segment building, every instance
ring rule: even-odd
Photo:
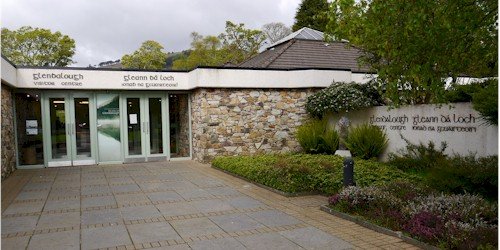
[[[335,55],[331,69],[325,64],[308,65],[300,60],[300,67],[284,64],[274,67],[302,46],[309,48],[307,54],[313,55],[315,45],[326,49],[346,47],[340,43],[326,45],[316,37],[312,40],[297,39],[301,33],[274,45],[259,55],[236,67],[201,67],[188,72],[122,70],[109,68],[79,68],[17,67],[4,58],[1,59],[2,125],[2,178],[15,168],[31,168],[189,159],[208,161],[217,155],[254,154],[260,152],[278,152],[295,151],[300,148],[293,135],[296,128],[307,115],[304,107],[307,96],[316,90],[330,85],[334,81],[355,82],[367,82],[371,76],[362,70],[354,70],[353,49]],[[258,58],[272,58],[271,63],[258,64],[264,60]]]
[[[308,69],[312,68],[317,69],[348,69],[352,72],[361,73],[366,73],[371,72],[369,68],[358,63],[358,60],[361,55],[361,51],[343,41],[325,42],[323,33],[319,31],[304,27],[271,45],[262,52],[240,64],[239,67],[246,68],[271,69]]]

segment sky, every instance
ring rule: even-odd
[[[166,52],[179,51],[189,49],[191,40],[190,34],[195,31],[203,35],[218,35],[224,31],[225,21],[229,20],[236,23],[244,23],[247,28],[260,29],[264,24],[272,22],[281,22],[289,26],[293,24],[295,13],[301,0],[1,0],[1,27],[14,30],[24,26],[29,26],[49,29],[53,32],[58,31],[73,38],[76,44],[76,52],[73,58],[76,63],[71,65],[84,67],[106,61],[119,59],[125,54],[129,54],[139,48],[142,43],[147,40],[155,40],[164,46]]]

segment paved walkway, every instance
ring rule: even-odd
[[[318,206],[327,202],[326,197],[314,196],[287,198],[258,187],[194,161],[55,168],[36,170],[18,170],[2,184],[2,218],[1,225],[2,249],[144,249],[148,248],[167,249],[340,249],[363,248],[407,249],[416,248],[397,238],[378,233],[320,211]]]

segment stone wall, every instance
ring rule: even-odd
[[[294,136],[296,129],[307,116],[305,105],[308,96],[313,93],[315,89],[197,89],[191,94],[192,112],[193,159],[204,162],[211,161],[215,155],[248,155],[266,152],[282,152],[299,151],[300,147]]]
[[[190,152],[189,141],[189,103],[188,94],[183,95],[179,95],[179,125],[178,123],[179,129],[178,141],[179,145],[179,152],[178,157],[189,157]]]
[[[3,84],[1,86],[1,179],[3,180],[11,174],[16,168],[15,159],[16,155],[15,150],[14,126],[13,103],[13,97],[11,88]]]

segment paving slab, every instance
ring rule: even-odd
[[[282,250],[303,249],[303,248],[291,241],[281,235],[277,233],[265,233],[263,234],[246,236],[238,237],[237,240],[243,244],[247,249],[264,250]]]
[[[322,196],[286,197],[277,194],[194,161],[184,161],[113,165],[86,166],[29,170],[18,170],[2,183],[2,249],[93,249],[102,248],[123,249],[146,248],[175,250],[186,249],[332,249],[362,248],[373,249],[380,247],[392,249],[416,248],[395,237],[384,235],[319,210],[319,206],[327,203],[327,198]]]
[[[125,245],[129,245],[132,243],[128,233],[124,225],[118,225],[117,226],[113,226],[93,228],[86,228],[82,230],[82,249],[95,249],[112,247]]]
[[[23,191],[19,193],[14,201],[14,202],[18,201],[29,200],[39,199],[43,199],[47,198],[48,194],[49,194],[49,190],[44,190],[42,191]]]
[[[233,238],[224,238],[220,239],[206,240],[189,243],[189,246],[194,250],[215,250],[213,249],[222,250],[242,250],[246,249],[245,246],[235,239]]]
[[[92,178],[88,178],[82,179],[82,184],[83,186],[98,185],[104,185],[108,183],[104,176],[103,177],[97,178],[96,177]]]
[[[44,204],[44,202],[28,202],[24,203],[11,203],[3,213],[3,215],[20,214],[41,212],[43,208]]]
[[[178,233],[179,233],[181,237],[185,238],[195,236],[210,235],[216,233],[221,233],[224,231],[214,223],[207,218],[192,218],[194,219],[176,220],[169,222]]]
[[[100,196],[96,197],[86,197],[82,198],[81,204],[82,208],[96,207],[105,206],[109,206],[116,205],[116,201],[114,197],[115,196]]]
[[[230,210],[234,210],[234,207],[233,207],[228,203],[220,199],[212,199],[208,200],[203,200],[193,201],[189,203],[196,208],[198,210],[204,213],[217,212]]]
[[[29,236],[25,236],[23,237],[3,238],[1,240],[1,249],[6,250],[14,250],[25,249],[31,237]]]
[[[43,209],[43,211],[59,210],[74,209],[80,210],[80,202],[81,202],[79,197],[73,199],[50,200],[47,201]]]
[[[152,205],[147,205],[143,206],[139,206],[121,207],[120,209],[122,216],[124,220],[140,220],[153,218],[157,218],[162,216],[156,207]]]
[[[123,219],[119,210],[120,209],[101,209],[103,210],[98,210],[82,211],[81,220],[81,224],[84,225],[92,225],[97,224],[110,223],[121,222]]]
[[[225,186],[221,187],[215,187],[205,188],[205,191],[215,196],[243,196],[243,194],[233,188]]]
[[[149,198],[143,193],[139,193],[135,194],[115,194],[115,198],[118,205],[132,204],[137,203],[141,203],[150,202]]]
[[[30,182],[25,185],[22,190],[24,191],[27,190],[35,190],[46,189],[50,189],[53,183],[51,182]]]
[[[197,214],[201,212],[195,208],[195,207],[188,202],[177,202],[173,203],[169,203],[156,205],[156,206],[163,216],[179,216],[184,215]]]
[[[73,231],[56,232],[52,233],[42,234],[32,236],[28,246],[28,250],[64,250],[69,249],[67,250],[76,249],[74,250],[80,249],[80,230],[71,230]]]
[[[116,193],[120,193],[133,192],[141,191],[140,187],[136,184],[134,183],[130,183],[132,184],[116,185],[111,186],[111,188],[112,192],[116,194]]]
[[[153,192],[147,193],[147,195],[151,201],[155,202],[156,201],[183,201],[184,199],[180,195],[173,191],[162,191],[160,192]]]
[[[75,187],[71,188],[53,188],[50,193],[48,199],[59,199],[65,197],[75,197],[80,198],[78,197],[82,194],[81,193],[80,187]]]
[[[104,185],[86,186],[82,187],[81,192],[82,195],[97,195],[110,194],[110,196],[112,192],[110,187],[106,184],[107,185]]]
[[[234,214],[208,217],[209,219],[215,223],[225,231],[228,232],[236,232],[241,231],[252,230],[265,227],[264,225],[251,218],[245,214],[238,213]]]
[[[21,217],[16,217],[2,218],[1,223],[1,231],[2,235],[5,234],[9,234],[19,232],[26,232],[34,230],[36,226],[39,216],[23,216]]]
[[[41,229],[62,228],[76,226],[80,225],[80,211],[76,212],[59,213],[51,214],[43,214],[41,215],[36,227],[37,229]]]
[[[168,222],[155,222],[155,223],[127,225],[128,230],[134,244],[153,242],[168,240],[181,240],[181,238],[172,227]]]
[[[240,196],[242,197],[228,198],[226,201],[232,206],[236,208],[245,209],[255,208],[260,207],[265,207],[266,205],[259,201],[249,197],[245,196]]]
[[[258,221],[263,224],[270,227],[275,227],[279,226],[292,225],[301,223],[300,221],[289,215],[280,211],[276,210],[265,210],[263,211],[251,212],[247,213],[247,215]]]
[[[149,249],[154,250],[191,250],[191,249],[187,243],[182,244],[167,246],[163,246],[157,247],[153,246],[153,247]]]

